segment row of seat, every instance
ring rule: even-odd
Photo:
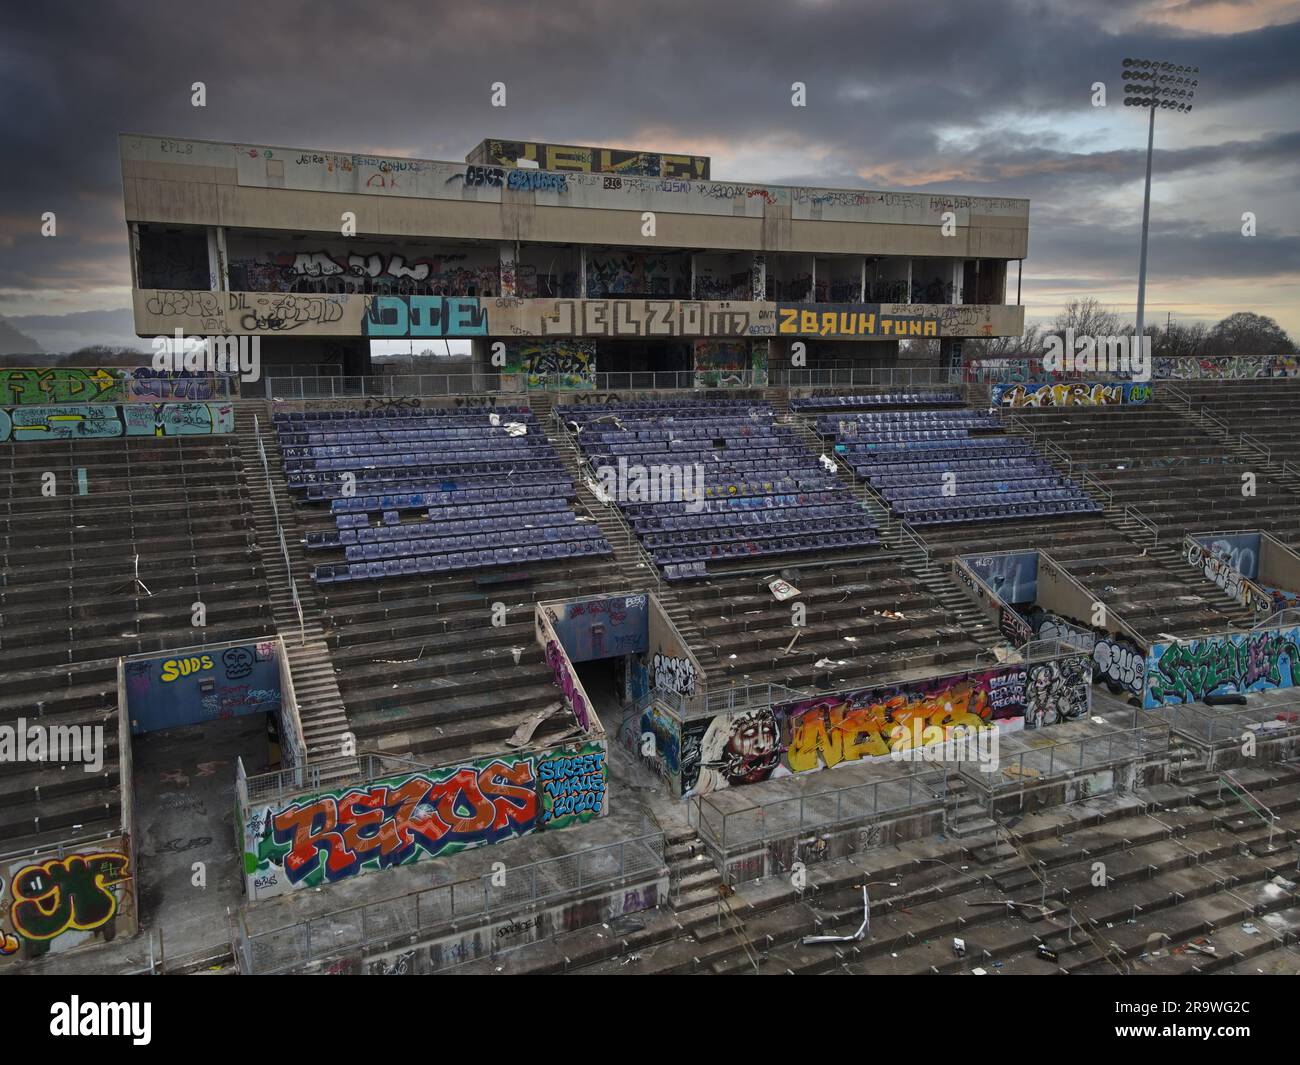
[[[572,558],[608,556],[613,553],[609,544],[601,538],[563,543],[428,555],[381,561],[323,565],[316,568],[313,575],[317,583],[333,583],[423,575]]]
[[[849,408],[904,406],[916,406],[933,407],[945,404],[962,404],[964,399],[954,390],[928,391],[915,391],[887,392],[852,395],[820,395],[790,398],[789,405],[791,410],[806,410],[810,411]]]

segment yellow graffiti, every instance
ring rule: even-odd
[[[210,656],[202,655],[182,659],[168,660],[164,662],[161,673],[161,679],[165,682],[171,682],[181,677],[188,676],[199,671],[212,669],[214,664]]]
[[[848,761],[889,755],[892,750],[910,747],[914,736],[919,735],[923,744],[946,739],[957,726],[975,729],[985,726],[992,712],[986,693],[969,682],[963,682],[946,691],[932,694],[909,702],[909,696],[901,692],[885,700],[854,708],[847,703],[809,709],[792,720],[791,742],[787,755],[790,771],[801,772],[818,768],[820,762],[829,767]]]

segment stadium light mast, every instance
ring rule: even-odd
[[[1125,82],[1124,107],[1144,107],[1149,109],[1149,121],[1136,320],[1135,339],[1140,345],[1144,327],[1145,295],[1155,113],[1160,109],[1183,113],[1191,112],[1199,67],[1183,66],[1156,60],[1125,58],[1122,63]]]

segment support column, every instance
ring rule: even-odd
[[[751,262],[751,301],[766,301],[766,259],[764,254],[754,252]]]
[[[863,303],[866,302],[866,292],[867,262],[865,255],[861,260],[859,302]]]
[[[228,258],[225,231],[224,226],[216,226],[215,230],[219,272],[218,277],[220,291],[229,291]]]
[[[515,246],[511,244],[502,244],[499,248],[499,279],[500,295],[510,297],[517,296],[517,258]]]
[[[587,282],[587,250],[585,245],[579,247],[579,299],[586,299],[588,295]]]

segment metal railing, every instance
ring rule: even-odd
[[[242,971],[247,974],[286,973],[327,960],[354,957],[390,945],[410,946],[447,928],[452,922],[508,913],[575,892],[613,885],[629,877],[660,872],[664,867],[664,833],[651,832],[628,839],[508,868],[504,881],[492,872],[431,887],[418,888],[381,901],[361,903],[266,930],[251,931],[245,911],[234,917],[231,946]],[[488,947],[495,954],[495,942]]]
[[[1222,792],[1225,787],[1249,811],[1262,821],[1269,828],[1268,846],[1271,847],[1279,818],[1270,808],[1257,798],[1229,772],[1226,771],[1218,776],[1218,797],[1222,802]]]
[[[1075,739],[1054,739],[1040,746],[1020,751],[1009,759],[1001,753],[993,773],[983,772],[979,763],[959,761],[956,768],[965,781],[975,784],[991,803],[998,793],[1044,784],[1056,778],[1129,760],[1142,760],[1169,753],[1172,728],[1162,721]],[[1024,733],[1008,733],[1008,738],[1022,736]]]
[[[915,806],[943,801],[947,794],[946,774],[932,766],[898,763],[908,768],[903,773],[823,792],[754,801],[746,806],[717,802],[713,794],[695,797],[690,800],[690,816],[706,846],[717,856],[726,856],[731,848],[759,843],[775,837],[830,829],[843,823],[903,812]]]
[[[1252,436],[1242,432],[1239,436],[1240,442],[1246,449],[1255,451],[1261,454],[1266,465],[1271,463],[1271,449],[1266,445]]]
[[[1151,537],[1151,545],[1153,549],[1158,546],[1159,532],[1159,527],[1134,507],[1126,504],[1123,511],[1123,518],[1135,525],[1143,532]]]
[[[291,561],[283,526],[281,522],[268,460],[258,418],[254,415],[254,429],[259,457],[263,470],[266,487],[272,511],[281,557],[284,564],[286,577],[293,607],[297,615],[299,627],[299,646],[305,646],[305,620],[301,602],[293,574]]]

